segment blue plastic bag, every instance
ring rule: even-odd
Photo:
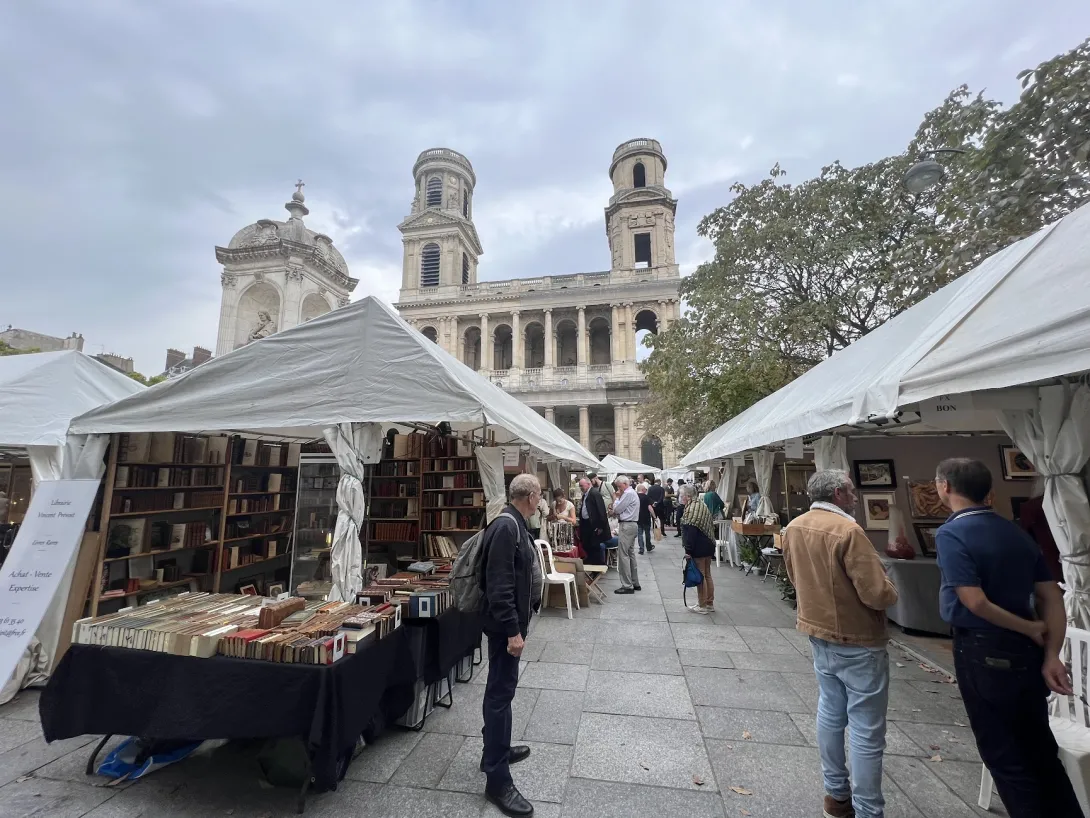
[[[130,736],[104,757],[97,770],[97,774],[122,781],[135,780],[162,767],[179,761],[190,755],[202,745],[204,741],[182,742],[154,742]]]
[[[684,587],[688,588],[700,586],[704,581],[704,576],[696,565],[692,558],[686,555],[684,560],[683,569],[683,579]]]

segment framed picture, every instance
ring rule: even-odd
[[[939,499],[935,482],[931,481],[909,481],[907,485],[908,490],[910,515],[915,519],[944,519],[952,513],[951,509]]]
[[[1039,473],[1030,461],[1017,447],[1010,445],[1000,445],[1000,454],[1003,471],[1003,476],[1005,480],[1033,479],[1038,477]]]
[[[854,462],[856,485],[859,490],[877,488],[896,488],[896,479],[893,460],[859,460]]]
[[[935,557],[937,552],[936,547],[936,534],[940,524],[916,523],[913,526],[922,554],[928,557]]]
[[[895,492],[881,492],[879,493],[867,493],[862,495],[863,506],[864,510],[865,528],[871,530],[890,530],[890,507],[895,501]]]
[[[240,594],[247,595],[258,596],[258,590],[254,584],[248,584],[240,586],[239,591]]]
[[[270,583],[267,587],[265,596],[275,598],[284,592],[284,587],[283,583]]]

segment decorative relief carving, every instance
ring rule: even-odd
[[[350,302],[349,296],[342,296],[337,299],[338,306],[343,307],[347,306]]]
[[[258,312],[257,321],[253,329],[249,334],[248,339],[250,341],[260,340],[273,334],[277,331],[276,324],[269,312],[262,310]]]
[[[259,283],[264,281],[265,278],[265,274],[261,272],[256,272],[253,277],[255,282]]]
[[[237,281],[237,276],[225,273],[221,275],[221,285],[225,288],[235,288]]]
[[[302,282],[304,277],[303,270],[296,268],[290,268],[286,274],[286,280],[289,282]]]

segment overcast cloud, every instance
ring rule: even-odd
[[[138,371],[161,372],[167,347],[214,346],[221,288],[213,247],[258,218],[280,218],[297,176],[307,180],[308,226],[331,235],[360,283],[353,298],[373,294],[394,302],[400,282],[401,246],[396,224],[409,212],[413,160],[422,149],[444,145],[467,154],[476,169],[475,222],[484,245],[481,279],[599,270],[610,265],[602,212],[612,189],[606,174],[614,146],[642,135],[660,139],[669,160],[667,183],[679,199],[676,248],[684,272],[711,255],[695,231],[699,218],[728,200],[731,182],[758,180],[778,160],[797,181],[834,159],[857,164],[903,149],[924,113],[962,82],[1009,103],[1017,97],[1016,72],[1073,47],[1090,32],[1090,5],[1083,0],[1047,2],[737,2],[685,0],[669,2],[324,2],[153,0],[26,1],[0,3],[0,165],[4,212],[0,220],[0,323],[58,335],[82,331],[89,354],[104,350],[135,358]]]

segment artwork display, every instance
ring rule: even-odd
[[[860,489],[881,488],[896,488],[896,479],[893,460],[860,460],[854,462],[856,486]]]
[[[911,516],[916,519],[944,519],[952,513],[950,508],[939,499],[935,482],[931,481],[909,481],[908,486],[909,506]]]
[[[864,527],[869,530],[890,530],[890,508],[895,502],[895,492],[882,492],[880,493],[869,493],[862,495],[865,522]]]
[[[258,592],[256,586],[253,584],[248,584],[240,586],[239,591],[242,595],[246,595],[257,596]]]
[[[1039,473],[1030,461],[1017,447],[1010,445],[1000,445],[999,449],[1003,472],[1003,476],[1005,480],[1033,479],[1039,477]]]
[[[265,596],[274,598],[284,593],[284,583],[271,583],[267,587]]]
[[[936,545],[936,536],[939,526],[938,524],[922,524],[918,523],[913,526],[923,555],[929,557],[935,557],[937,552]]]

